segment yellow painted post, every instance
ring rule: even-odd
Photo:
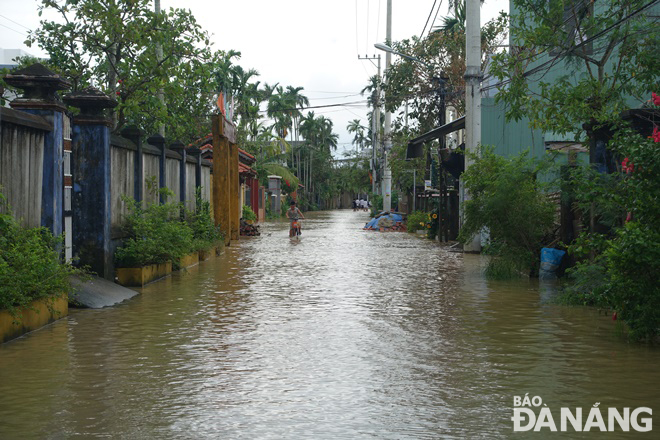
[[[231,226],[231,240],[239,240],[240,219],[239,182],[239,175],[238,164],[239,160],[238,153],[238,147],[235,143],[230,143],[230,152],[231,156],[229,161],[230,167],[230,177],[231,181],[230,190],[231,197],[230,198],[231,207],[230,212],[231,218],[230,222]]]
[[[218,225],[225,238],[225,245],[229,245],[231,237],[230,214],[230,207],[229,198],[230,194],[229,187],[230,180],[229,171],[229,143],[226,137],[223,136],[223,119],[221,115],[213,115],[212,123],[213,145],[213,182],[212,186],[213,208],[215,224]]]

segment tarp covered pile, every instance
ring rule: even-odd
[[[406,229],[404,221],[402,215],[397,213],[389,213],[384,211],[372,219],[365,225],[364,229],[368,230],[389,231],[405,231]]]

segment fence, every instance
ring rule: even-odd
[[[50,126],[41,119],[25,113],[5,108],[0,108],[0,190],[5,196],[14,214],[24,227],[37,227],[41,225],[41,195],[43,174],[42,167],[44,156],[44,136]]]
[[[183,202],[188,209],[194,210],[196,189],[200,187],[203,200],[210,201],[212,163],[201,158],[199,150],[187,150],[180,144],[173,144],[177,151],[166,147],[164,138],[152,135],[143,146],[143,134],[135,129],[123,130],[121,136],[110,135],[110,123],[103,110],[117,104],[94,88],[64,96],[66,103],[81,109],[80,113],[71,119],[55,91],[67,88],[71,84],[38,64],[5,76],[6,83],[25,90],[24,97],[11,102],[12,109],[0,108],[0,186],[15,216],[27,227],[44,226],[57,235],[64,233],[66,258],[74,258],[105,278],[114,279],[113,252],[123,239],[122,224],[128,211],[123,195],[147,203],[158,203],[158,194],[149,190],[147,182],[153,179],[161,187],[166,186],[175,193],[175,200]]]

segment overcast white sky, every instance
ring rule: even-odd
[[[238,62],[244,69],[255,68],[260,74],[259,80],[264,83],[302,87],[312,106],[361,101],[358,105],[313,110],[332,119],[340,144],[340,151],[351,146],[352,137],[345,129],[351,119],[361,119],[366,126],[366,99],[358,94],[377,69],[371,62],[358,59],[358,54],[371,56],[378,52],[372,45],[385,41],[387,0],[232,0],[161,0],[161,8],[177,7],[190,9],[204,29],[211,33],[215,48],[225,50],[233,49],[242,52],[242,58]],[[36,56],[45,55],[37,48],[27,48],[23,43],[29,30],[40,26],[37,11],[38,0],[0,0],[0,49],[22,49]],[[439,6],[438,19],[447,14],[447,0],[392,0],[392,36],[395,41],[421,34],[435,3],[435,7],[429,21],[433,21]],[[482,23],[493,17],[501,10],[508,10],[508,0],[487,0],[482,7]],[[381,51],[383,68],[385,63],[384,55]]]

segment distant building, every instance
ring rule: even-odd
[[[0,69],[4,68],[11,69],[19,64],[12,60],[18,57],[28,56],[32,56],[32,55],[20,49],[4,49],[0,48]]]
[[[18,66],[18,63],[13,60],[18,57],[28,56],[32,56],[32,55],[20,49],[4,49],[0,48],[0,71],[3,69],[7,69],[11,70]],[[4,90],[0,86],[0,97],[5,99],[4,106],[9,108],[9,103],[18,96],[13,91],[9,90]]]

